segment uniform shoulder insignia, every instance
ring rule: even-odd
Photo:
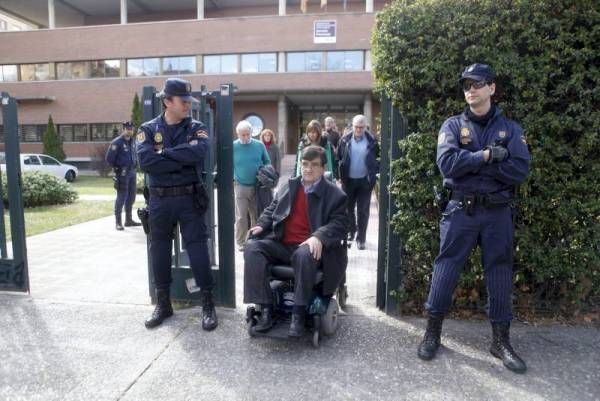
[[[159,132],[158,132],[154,134],[154,141],[158,143],[162,142],[163,138],[161,133]]]
[[[137,135],[137,141],[141,143],[145,141],[145,135],[144,131],[140,130]]]
[[[441,132],[438,137],[438,139],[437,144],[440,145],[444,144],[446,140],[446,134],[445,132]]]

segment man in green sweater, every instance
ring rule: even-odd
[[[236,131],[238,139],[233,142],[234,164],[234,183],[236,214],[236,240],[239,251],[243,251],[245,246],[248,228],[256,224],[257,217],[256,200],[256,176],[260,167],[271,164],[266,148],[261,141],[256,140],[251,138],[252,126],[247,120],[241,120],[236,127]],[[250,216],[250,225],[247,217]]]

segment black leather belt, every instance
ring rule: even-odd
[[[450,199],[455,201],[459,201],[464,203],[465,205],[473,207],[473,206],[478,205],[488,208],[499,207],[507,206],[512,204],[512,198],[506,198],[492,194],[466,193],[452,191]]]
[[[153,187],[149,188],[150,195],[161,197],[171,197],[189,195],[194,193],[194,184],[185,186],[165,187]]]

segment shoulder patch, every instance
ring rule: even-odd
[[[145,141],[145,135],[144,131],[140,130],[137,135],[137,141],[141,143]]]

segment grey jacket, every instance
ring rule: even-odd
[[[273,143],[268,147],[266,148],[272,165],[275,169],[276,172],[280,175],[281,175],[281,153],[279,148],[277,144]]]

